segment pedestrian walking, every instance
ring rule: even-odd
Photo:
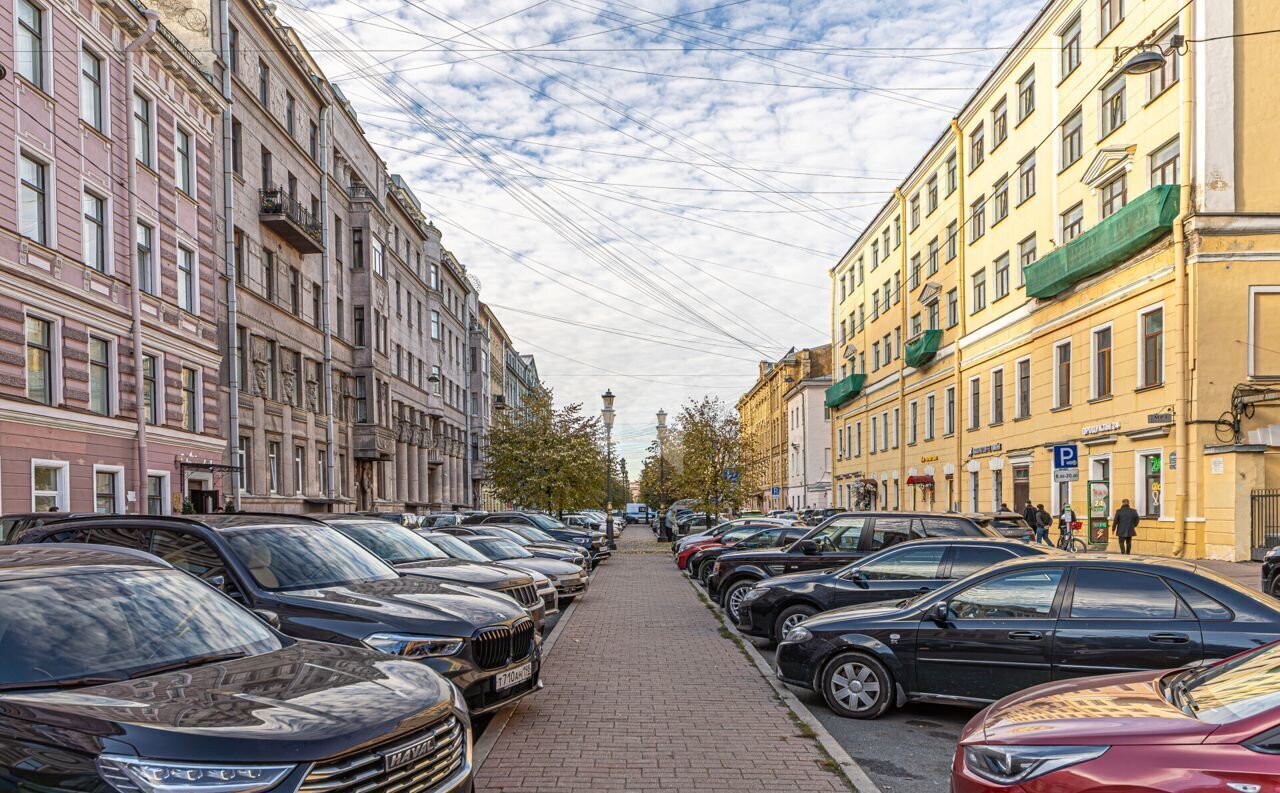
[[[1052,517],[1044,508],[1044,504],[1037,504],[1034,510],[1035,513],[1033,525],[1035,529],[1035,540],[1046,545],[1053,546],[1049,538],[1049,528],[1052,523]]]
[[[1077,521],[1076,514],[1069,504],[1064,506],[1059,518],[1059,524],[1060,536],[1065,547],[1065,541],[1069,533],[1073,532]]]
[[[1116,511],[1113,521],[1115,535],[1118,539],[1121,554],[1131,554],[1132,541],[1136,534],[1136,529],[1139,523],[1139,513],[1131,507],[1128,499],[1123,499],[1121,507]]]
[[[1008,506],[1006,502],[1001,502],[999,510],[1001,512],[1009,512],[1011,511]]]

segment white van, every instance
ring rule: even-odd
[[[646,504],[640,503],[628,503],[626,506],[626,524],[637,523],[647,523],[649,520],[649,509]]]

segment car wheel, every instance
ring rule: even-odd
[[[1280,599],[1280,574],[1277,574],[1271,581],[1269,589],[1271,595]]]
[[[794,605],[782,611],[775,620],[774,629],[772,637],[774,641],[782,641],[790,630],[804,620],[814,615],[817,610],[807,605]]]
[[[726,590],[724,598],[724,606],[733,621],[737,622],[740,605],[748,590],[754,585],[755,581],[749,580],[744,580],[734,584]]]
[[[698,578],[704,588],[708,588],[710,579],[714,565],[714,561],[706,561],[701,565]]]
[[[865,653],[847,652],[838,655],[826,664],[821,674],[821,688],[824,699],[833,712],[846,718],[867,719],[878,718],[888,710],[892,702],[893,683],[891,675],[882,663]]]

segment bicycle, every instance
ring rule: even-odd
[[[1061,530],[1060,535],[1056,543],[1056,547],[1062,550],[1072,553],[1082,553],[1087,551],[1087,545],[1084,540],[1080,539],[1075,536],[1075,528],[1078,522],[1073,522]]]

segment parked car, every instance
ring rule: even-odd
[[[627,524],[634,523],[649,523],[650,511],[647,505],[642,503],[627,503],[625,509],[625,521]]]
[[[562,516],[562,523],[569,527],[587,531],[596,531],[601,530],[605,523],[606,519],[583,513],[573,513]]]
[[[539,688],[540,647],[534,623],[524,608],[507,598],[438,583],[419,576],[404,576],[337,530],[308,519],[235,513],[198,516],[103,515],[59,522],[9,538],[14,542],[94,543],[147,551],[198,577],[280,627],[282,633],[299,638],[366,647],[420,661],[445,676],[462,690],[472,714],[485,712],[522,698]]]
[[[672,543],[672,552],[674,556],[690,545],[715,540],[727,532],[738,527],[751,525],[758,526],[782,526],[793,525],[793,522],[781,519],[758,517],[751,518],[736,518],[723,521],[715,526],[681,538]]]
[[[545,532],[532,526],[521,524],[486,524],[481,526],[464,527],[480,533],[486,533],[492,526],[497,526],[524,539],[541,547],[546,547],[575,552],[583,561],[584,566],[592,560],[588,551],[578,545],[558,540]]]
[[[548,543],[532,543],[514,530],[516,524],[507,525],[495,524],[466,526],[446,526],[435,530],[441,533],[459,537],[482,536],[496,536],[508,539],[525,548],[533,555],[570,562],[586,569],[591,565],[591,557],[587,552],[578,546],[553,540]]]
[[[1116,557],[1103,554],[1052,554],[1001,563],[962,580],[904,601],[850,606],[814,616],[789,631],[777,648],[777,675],[788,684],[819,691],[833,712],[851,718],[876,718],[903,701],[918,700],[962,704],[987,703],[1040,683],[1102,673],[1161,669],[1223,658],[1273,640],[1280,631],[1280,604],[1187,562],[1151,557]]]
[[[1161,791],[1167,793],[1199,793],[1216,790],[1256,793],[1276,790],[1280,772],[1280,643],[1273,643],[1207,667],[1111,675],[1041,685],[1004,698],[975,717],[964,729],[952,760],[951,790],[955,793],[1006,793],[1011,790],[1081,793],[1096,791]]]
[[[915,540],[891,546],[841,568],[776,576],[762,580],[747,591],[738,608],[736,622],[738,629],[744,634],[778,641],[792,628],[815,614],[854,604],[900,600],[912,597],[965,577],[996,563],[1026,556],[1055,552],[1047,546],[991,538],[940,538]]]
[[[530,576],[518,572],[451,558],[412,530],[385,520],[347,515],[331,515],[322,517],[310,516],[334,528],[401,572],[440,581],[496,592],[513,599],[530,612],[541,631],[546,616],[544,605]]]
[[[268,789],[308,790],[361,776],[365,784],[379,788],[397,781],[438,791],[471,790],[471,731],[466,705],[455,688],[426,665],[359,647],[317,643],[284,637],[242,606],[157,558],[141,551],[65,544],[0,548],[0,735],[4,735],[0,772],[5,789],[39,791],[208,791],[244,793]]]
[[[53,522],[76,517],[90,516],[99,513],[71,512],[35,512],[31,513],[13,513],[0,517],[0,542],[4,541],[11,534],[42,526]]]
[[[611,556],[611,552],[605,544],[605,535],[597,531],[583,531],[569,528],[559,521],[549,516],[537,513],[509,512],[500,512],[466,516],[462,525],[489,524],[520,524],[532,526],[541,530],[557,540],[571,543],[589,551],[594,564],[598,564]]]
[[[861,512],[841,514],[810,530],[802,539],[785,549],[733,552],[724,554],[718,559],[708,582],[708,590],[728,611],[736,622],[739,601],[756,581],[786,573],[841,567],[874,552],[908,540],[927,537],[1000,537],[968,516],[931,513]]]
[[[1280,598],[1280,545],[1269,551],[1264,557],[1261,569],[1261,590],[1275,597]]]
[[[997,512],[986,516],[985,524],[1006,538],[1027,542],[1031,542],[1034,538],[1034,530],[1027,522],[1024,516],[1018,513],[1010,512]]]
[[[490,535],[472,535],[458,538],[489,560],[517,569],[541,572],[553,580],[560,603],[567,604],[586,591],[589,582],[587,574],[581,567],[573,563],[548,558],[536,557],[509,539]]]
[[[807,525],[814,526],[818,525],[825,520],[844,511],[844,510],[834,507],[808,510],[800,514],[802,521]]]
[[[715,562],[724,553],[750,550],[769,549],[789,546],[802,537],[808,531],[804,526],[785,527],[751,526],[754,532],[743,538],[734,537],[736,530],[725,534],[720,541],[693,548],[686,566],[691,576],[706,586]]]
[[[402,526],[410,528],[415,528],[420,525],[424,516],[416,513],[408,512],[392,512],[370,511],[364,511],[356,513],[345,513],[343,514],[359,515],[365,517],[376,518],[396,523]]]
[[[550,616],[559,613],[559,604],[557,591],[553,580],[545,574],[532,569],[519,569],[491,560],[454,536],[419,529],[418,535],[451,558],[472,563],[511,571],[530,576],[533,580],[537,594],[543,601],[545,615]]]
[[[675,553],[675,559],[678,569],[685,570],[689,559],[697,551],[707,546],[714,545],[734,544],[761,531],[767,525],[752,524],[748,523],[734,527],[717,535],[704,535],[697,540],[689,542],[681,542],[679,551]]]
[[[420,515],[416,528],[432,529],[444,526],[459,525],[467,515],[463,513],[455,512],[439,512]]]

